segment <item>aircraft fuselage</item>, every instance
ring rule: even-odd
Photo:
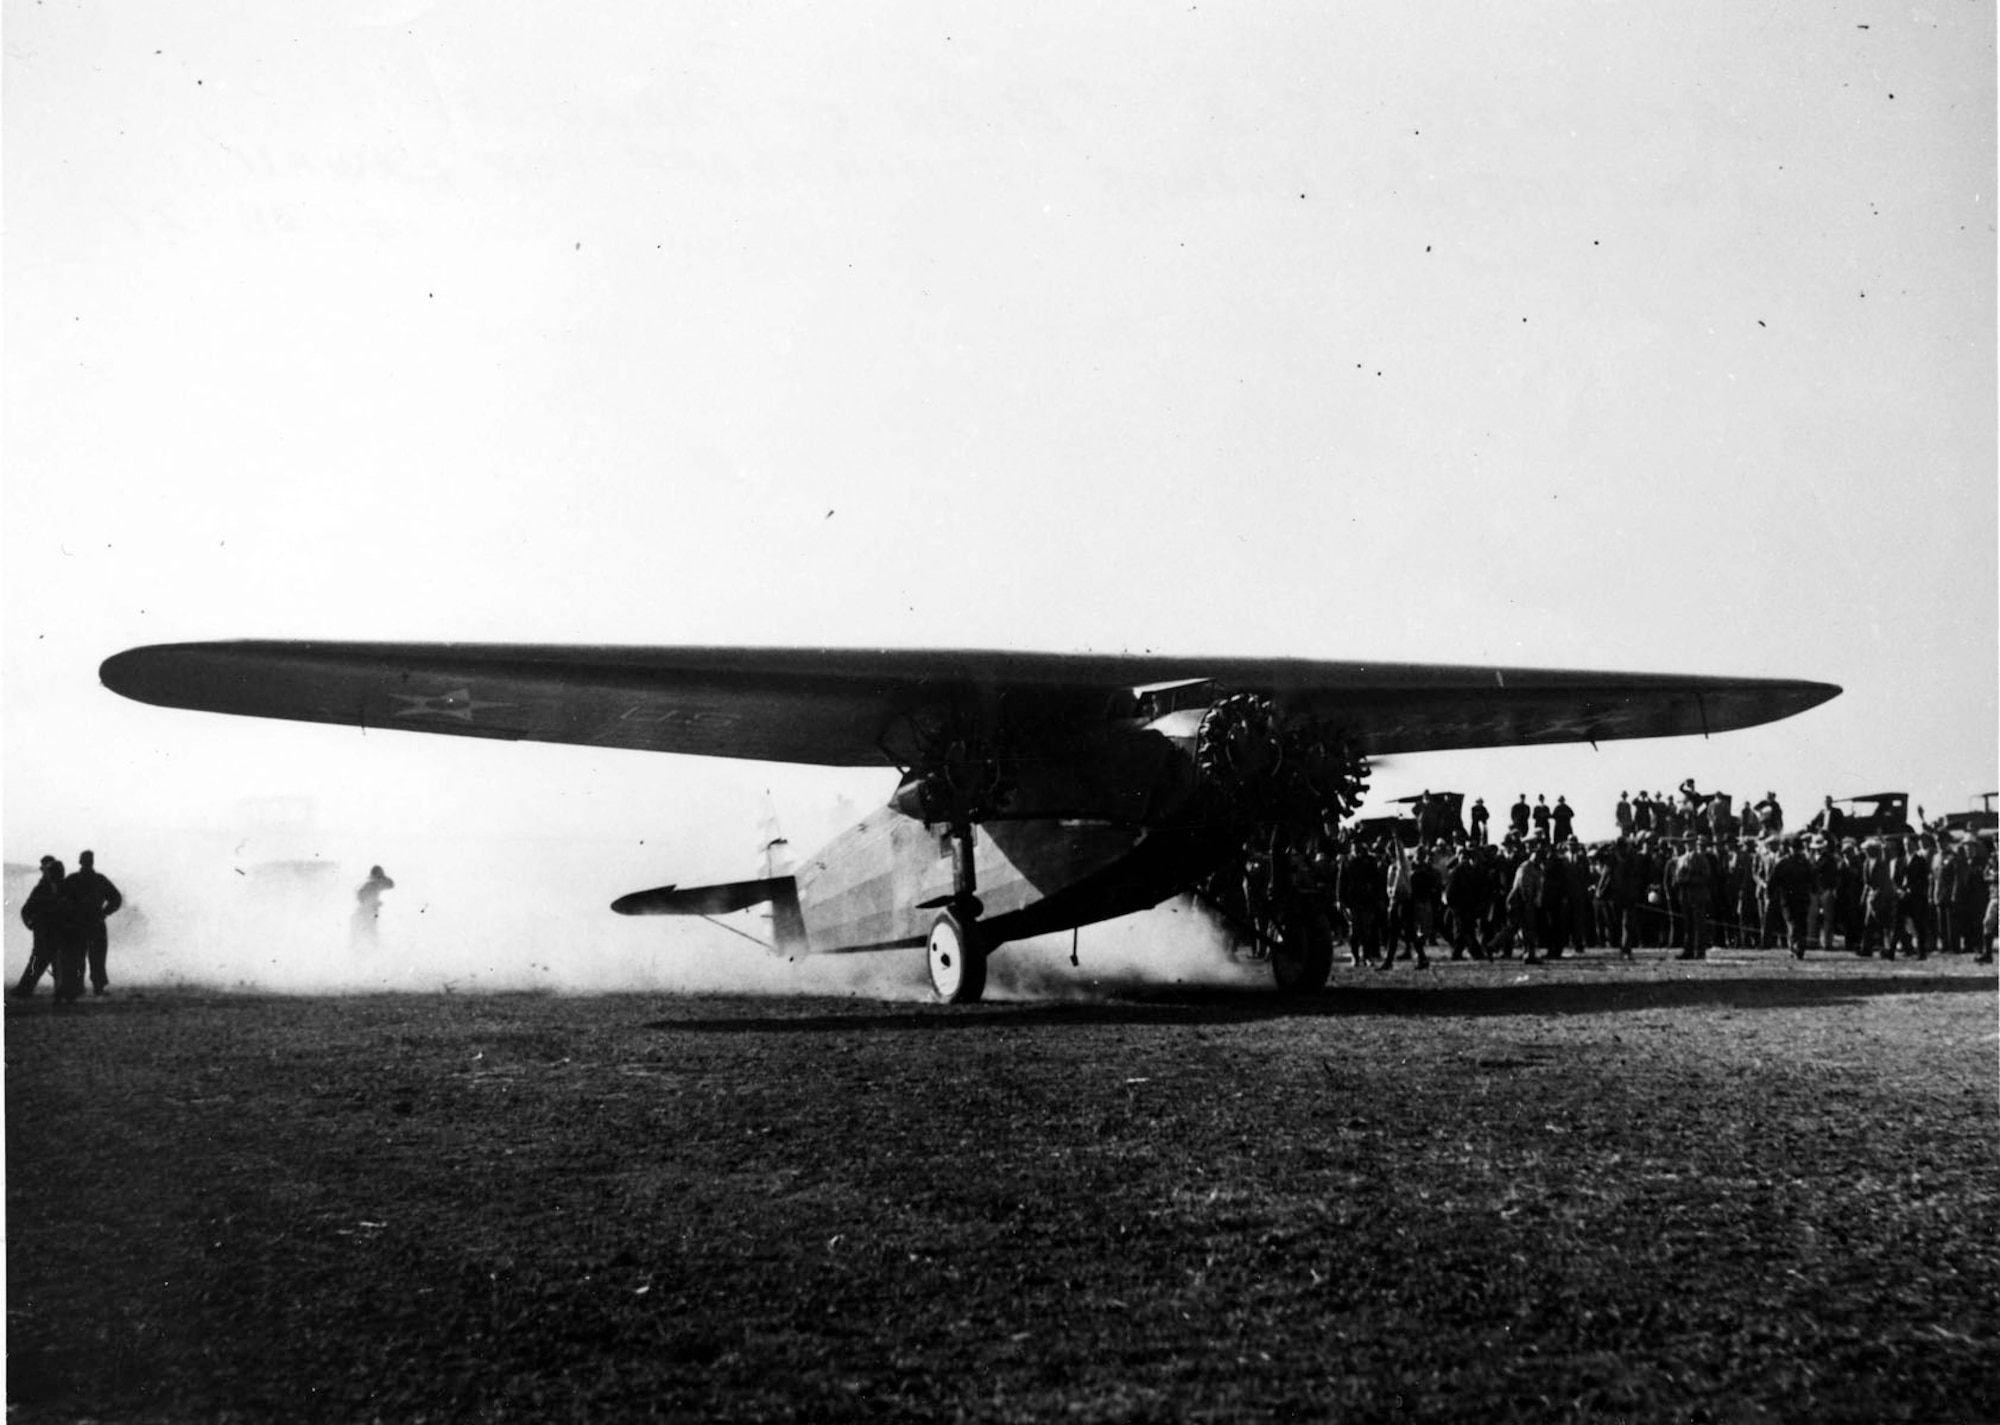
[[[1096,819],[991,820],[973,829],[981,925],[995,944],[1087,924],[1148,908],[1180,891],[1220,853],[1209,849],[1199,828],[1135,824]],[[949,829],[916,820],[886,806],[872,814],[796,868],[798,896],[810,954],[918,946],[924,943],[937,908],[953,898],[955,849]]]
[[[1200,718],[1178,715],[1102,725],[1076,747],[1008,760],[1002,769],[1008,788],[1003,806],[970,830],[982,928],[997,943],[1095,922],[1149,907],[1182,890],[1219,852],[1200,814],[1193,739]],[[798,867],[795,874],[809,952],[822,954],[923,944],[937,908],[954,897],[956,848],[949,824],[924,815],[923,798],[907,783],[893,799]]]

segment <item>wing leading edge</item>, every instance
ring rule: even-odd
[[[1806,681],[1437,665],[984,651],[790,649],[244,641],[144,646],[119,653],[101,665],[102,682],[125,697],[161,706],[340,725],[837,766],[888,766],[884,739],[892,723],[927,705],[1023,702],[1103,710],[1120,691],[1189,680],[1268,692],[1285,712],[1314,714],[1340,725],[1368,755],[1714,733],[1775,721],[1828,701],[1842,689]]]

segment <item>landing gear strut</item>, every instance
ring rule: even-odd
[[[954,1004],[975,1003],[982,997],[986,980],[987,946],[977,920],[983,908],[978,897],[973,822],[959,819],[950,829],[954,847],[954,885],[951,900],[933,921],[927,943],[927,962],[933,990],[942,1002]]]

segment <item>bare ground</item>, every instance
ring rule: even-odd
[[[13,1421],[801,1419],[1996,1420],[2000,1406],[2000,1134],[1994,973],[1957,956],[1918,964],[1744,953],[1696,967],[1652,958],[1336,974],[1335,986],[1306,1006],[1224,991],[949,1009],[856,1000],[513,995],[302,998],[143,988],[59,1014],[44,1000],[6,1006],[8,1400]]]

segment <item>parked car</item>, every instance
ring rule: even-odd
[[[1464,794],[1456,792],[1431,792],[1393,799],[1387,805],[1409,807],[1407,811],[1357,819],[1351,826],[1352,834],[1363,841],[1394,837],[1407,847],[1415,847],[1424,837],[1416,806],[1426,795],[1435,806],[1433,828],[1429,839],[1440,842],[1463,842],[1468,838],[1462,815]]]
[[[1929,829],[1951,833],[1956,837],[1976,837],[1993,841],[2000,833],[2000,810],[1996,810],[1996,798],[2000,798],[2000,792],[1989,791],[1973,798],[1973,808],[1963,811],[1946,813],[1927,824]]]
[[[1914,834],[1908,818],[1909,796],[1902,792],[1885,792],[1831,799],[1831,807],[1837,814],[1828,826],[1828,811],[1825,807],[1808,822],[1805,829],[1841,838],[1864,839],[1870,837]]]

